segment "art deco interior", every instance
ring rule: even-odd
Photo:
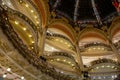
[[[120,18],[119,14],[120,10],[120,0],[0,0],[0,80],[113,80],[117,79],[117,78],[120,73]]]

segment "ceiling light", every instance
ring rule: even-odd
[[[63,73],[62,71],[61,73]]]
[[[2,5],[5,5],[4,1],[3,3],[2,1]]]
[[[67,42],[64,43],[67,44]]]
[[[101,50],[104,50],[104,48],[101,48]]]
[[[52,49],[53,50],[54,50],[53,46]]]
[[[40,24],[38,23],[40,22],[36,21],[37,24]]]
[[[8,68],[7,71],[11,71],[11,68]]]
[[[100,79],[101,79],[101,77],[97,77]]]
[[[29,37],[32,37],[32,35],[29,35]]]
[[[31,10],[32,13],[35,11]]]
[[[33,40],[32,43],[35,43]]]
[[[71,65],[74,66],[74,64]]]
[[[104,68],[104,66],[101,67]]]
[[[18,2],[22,3],[24,1],[21,0]]]
[[[21,79],[23,80],[24,78],[22,75]]]
[[[55,39],[57,41],[60,39]]]
[[[17,21],[15,21],[15,24],[18,25],[20,23]]]
[[[92,48],[87,49],[90,51],[91,49]]]
[[[67,62],[70,64],[71,64],[71,62]]]
[[[29,5],[27,4],[24,6],[29,7]]]
[[[118,75],[113,76],[116,78],[117,76]]]
[[[35,47],[30,47],[33,49]]]
[[[11,3],[8,3],[8,5],[11,5]]]
[[[100,49],[100,47],[97,48]]]
[[[62,42],[63,42],[63,40],[59,41]]]
[[[28,28],[23,28],[24,31],[28,30],[26,29]]]
[[[5,18],[5,20],[8,20],[8,18]]]
[[[34,16],[34,18],[37,18],[37,16]]]
[[[118,69],[116,68],[115,68],[116,70]]]
[[[7,75],[5,74],[4,73],[3,78],[6,78]]]
[[[114,66],[111,67],[114,68]]]
[[[66,62],[66,60],[62,60],[65,62]]]
[[[96,69],[99,69],[99,67],[96,67]]]
[[[52,59],[51,61],[53,61]]]
[[[76,69],[74,65],[73,69]]]
[[[106,67],[111,67],[109,65]]]
[[[112,76],[113,80],[115,78],[113,74]]]
[[[71,45],[68,45],[69,48]]]
[[[59,57],[57,60],[58,61],[60,61]]]

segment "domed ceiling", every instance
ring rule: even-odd
[[[0,39],[0,54],[1,59],[0,63],[2,67],[11,67],[8,65],[14,64],[18,66],[12,65],[11,70],[15,73],[20,75],[24,75],[24,79],[29,80],[44,80],[74,80],[88,79],[95,80],[93,79],[105,80],[103,79],[111,80],[117,77],[118,74],[120,74],[120,44],[120,27],[119,4],[119,0],[0,0],[0,14],[1,12],[0,19],[0,34],[1,32]],[[11,79],[19,80],[20,77],[15,78],[15,77],[6,76],[6,78]],[[4,59],[6,60],[6,56],[9,57],[5,62]],[[7,61],[10,63],[12,64],[7,64]],[[15,58],[16,56],[19,57],[21,58]],[[12,60],[12,63],[8,60]],[[8,52],[12,52],[11,54]],[[15,68],[17,68],[17,72]],[[0,73],[3,74],[5,73]]]
[[[50,10],[56,13],[57,17],[65,17],[75,24],[78,24],[80,28],[81,28],[85,27],[81,25],[83,24],[94,23],[94,26],[97,26],[97,28],[102,28],[98,25],[106,24],[106,21],[110,18],[117,14],[116,11],[115,7],[113,6],[112,1],[108,0],[102,0],[104,1],[98,0],[64,0],[66,1],[62,0],[50,0],[49,2],[50,6]]]

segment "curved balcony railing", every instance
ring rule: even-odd
[[[61,52],[54,52],[53,51],[52,56],[57,55],[68,57],[74,60],[74,57],[71,55],[67,53]]]
[[[40,72],[42,72],[54,78],[54,79],[61,80],[77,80],[69,75],[65,75],[59,72],[57,72],[55,68],[50,66],[50,65],[47,64],[47,62],[38,57],[34,51],[33,50],[29,50],[28,48],[22,41],[16,33],[9,22],[8,19],[6,11],[2,8],[0,6],[0,14],[1,12],[0,18],[1,16],[0,21],[0,26],[2,29],[4,33],[5,35],[6,33],[6,35],[11,42],[12,42],[16,49],[18,49],[18,50],[23,56],[24,57],[31,63],[39,69],[42,71]]]
[[[72,44],[72,42],[66,37],[62,35],[55,33],[48,33],[47,31],[46,35],[48,36],[59,37],[64,39],[68,41]]]
[[[33,9],[34,7],[39,17],[40,18],[41,18],[41,16],[40,12],[38,8],[34,3],[34,2],[31,1],[33,0],[25,0],[28,1],[33,7]],[[40,23],[38,26],[39,28],[41,25]],[[41,21],[42,20],[40,20],[40,21]],[[40,29],[41,29],[42,28],[40,28]]]
[[[67,57],[75,61],[74,57],[72,55],[70,55],[71,54],[65,53],[65,52],[52,52],[52,53],[51,52],[47,52],[47,53],[50,53],[50,55],[49,56],[64,56],[64,57]],[[45,55],[45,56],[48,56],[48,55]],[[45,52],[46,53],[46,52]]]
[[[40,21],[40,19],[41,15],[39,14],[40,12],[38,8],[32,0],[27,1],[29,0],[23,0],[25,1],[21,0],[20,1],[18,0],[19,3],[27,3],[25,2],[29,3],[34,9],[36,13],[37,11],[37,15],[38,15]],[[2,6],[7,8],[7,7],[11,9],[8,5],[4,4],[4,6],[3,4],[0,4],[1,5],[2,5]],[[41,25],[40,23],[39,25],[35,25],[38,27],[42,26]],[[19,12],[20,11],[14,10],[15,11]],[[2,2],[4,3],[4,1]],[[12,10],[13,10],[13,9],[12,8]]]
[[[84,46],[85,48],[93,46],[102,46],[110,48],[110,46],[102,43],[89,43],[91,44],[87,44]]]
[[[35,9],[37,12],[40,18],[41,15],[39,14],[39,10],[37,6],[31,1],[33,0],[29,0],[29,2]],[[28,1],[28,0],[27,0],[27,1]]]
[[[80,47],[80,51],[83,52],[87,49],[85,48],[88,48],[98,46],[105,47],[107,51],[112,51],[111,47],[108,45],[101,43],[91,43],[84,45],[81,49]]]
[[[47,33],[49,32],[46,33],[47,37],[45,38],[50,39],[52,38],[50,37],[59,37],[66,40],[67,41],[72,45],[72,48],[71,49],[75,51],[75,47],[71,41],[66,37],[62,35],[54,33]]]
[[[97,64],[104,63],[112,63],[117,65],[120,66],[120,63],[110,59],[102,58],[104,59],[99,59],[92,62],[91,63],[92,67],[93,66]]]
[[[64,52],[45,52],[45,54],[47,53],[48,54],[49,53],[50,55],[42,55],[49,58],[50,57],[58,56],[62,56],[67,57],[73,60],[75,63],[74,67],[76,67],[76,69],[80,70],[80,68],[78,64],[73,56],[69,54]]]
[[[19,17],[29,24],[36,34],[37,32],[37,28],[33,22],[26,16],[20,12],[14,10],[6,6],[5,6],[7,10],[6,11],[11,14],[14,15],[15,15]]]

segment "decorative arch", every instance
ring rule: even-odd
[[[120,17],[116,17],[113,21],[109,29],[109,33],[112,39],[119,31],[120,33]]]
[[[30,48],[32,49],[32,48],[36,47],[37,41],[37,36],[36,38],[37,33],[35,31],[35,26],[36,25],[32,24],[32,20],[31,22],[26,16],[26,20],[23,18],[22,17],[23,15],[25,17],[24,15],[20,13],[21,15],[21,17],[17,15],[15,14],[13,14],[9,12],[7,13],[8,15],[8,19],[10,23],[12,28],[13,28],[15,32],[20,38],[24,43],[25,44]],[[33,26],[31,25],[35,25]],[[30,22],[27,22],[28,21]]]
[[[75,33],[72,27],[72,26],[60,19],[54,19],[53,21],[52,19],[48,27],[49,28],[53,28],[58,29],[62,31],[69,36],[69,38],[73,41],[71,42],[75,42],[75,35],[74,37]]]
[[[83,39],[92,38],[96,38],[101,40],[102,41],[104,42],[102,43],[106,43],[107,41],[107,35],[102,31],[96,28],[90,27],[88,28],[86,28],[80,32],[79,37],[79,41],[81,41]]]
[[[36,4],[41,15],[42,22],[42,26],[43,28],[47,26],[46,25],[48,24],[48,21],[50,17],[49,18],[50,15],[48,3],[48,0],[34,0],[34,1]]]

